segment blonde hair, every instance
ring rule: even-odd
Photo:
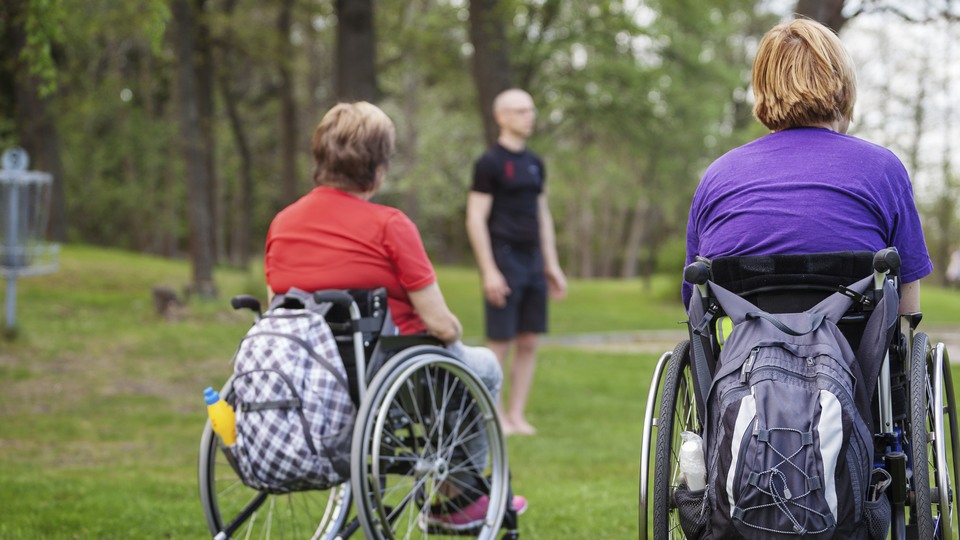
[[[816,125],[844,119],[852,120],[856,94],[856,76],[852,59],[837,35],[821,24],[808,19],[797,19],[779,24],[766,33],[762,39],[753,66],[752,81],[755,97],[754,116],[773,132],[795,127]]]
[[[387,166],[395,148],[395,127],[391,120],[381,109],[367,102],[339,103],[326,113],[317,127],[311,141],[311,148],[315,165],[313,179],[315,184],[349,190],[369,191],[376,187],[378,168]]]

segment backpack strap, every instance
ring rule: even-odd
[[[780,331],[793,336],[800,336],[808,334],[815,331],[822,323],[824,319],[824,315],[820,314],[814,314],[808,319],[810,323],[810,328],[806,330],[802,331],[795,330],[768,313],[761,311],[752,311],[745,314],[746,320],[755,319],[762,319],[768,321]]]
[[[842,290],[829,296],[813,307],[806,311],[809,313],[816,313],[821,314],[828,320],[832,322],[837,323],[852,306],[855,298],[862,298],[864,294],[874,282],[874,277],[872,274],[846,288],[846,291]],[[856,294],[851,295],[851,291]]]
[[[710,281],[708,285],[712,294],[735,325],[747,320],[756,319],[762,319],[769,322],[782,332],[794,336],[800,336],[813,332],[826,320],[837,323],[850,308],[853,304],[854,299],[849,292],[840,291],[829,296],[816,305],[805,312],[809,317],[810,325],[808,329],[795,329],[785,324],[775,316],[761,310],[745,299]],[[848,287],[848,291],[853,291],[857,297],[861,296],[873,282],[872,274]]]
[[[893,284],[888,280],[884,280],[883,295],[866,324],[855,356],[864,376],[863,392],[857,395],[858,407],[862,410],[871,410],[870,406],[885,354],[891,342],[899,314],[899,297]]]
[[[712,281],[708,281],[708,286],[711,293],[735,326],[747,320],[760,319],[767,321],[780,331],[793,336],[800,336],[808,334],[819,328],[825,318],[824,314],[807,312],[810,327],[803,329],[795,329],[786,324],[777,317],[760,309],[750,302],[737,294],[733,293]]]
[[[708,329],[716,308],[704,306],[704,300],[698,292],[694,291],[689,304],[688,312],[691,350],[690,349],[691,373],[696,392],[694,392],[698,416],[705,421],[706,417],[706,402],[716,366],[716,361]]]

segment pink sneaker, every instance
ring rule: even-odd
[[[439,527],[458,531],[467,530],[479,527],[484,523],[490,498],[485,494],[465,508],[448,514],[429,514],[426,521],[428,526]],[[526,498],[521,496],[514,496],[512,502],[513,508],[518,514],[523,514],[528,506]]]

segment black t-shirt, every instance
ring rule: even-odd
[[[491,239],[518,244],[527,244],[534,246],[539,244],[538,196],[543,192],[545,180],[545,171],[542,160],[532,152],[526,149],[520,153],[511,152],[499,144],[495,144],[480,157],[475,164],[473,183],[471,189],[478,192],[492,194],[493,201],[488,223]]]

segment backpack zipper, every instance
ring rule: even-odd
[[[846,398],[853,401],[853,397],[852,392],[846,390],[844,384],[835,377],[827,373],[819,372],[815,375],[804,375],[779,366],[769,365],[764,365],[759,367],[747,374],[747,380],[740,379],[744,384],[748,384],[750,375],[754,373],[767,370],[771,370],[786,374],[793,378],[797,378],[812,382],[822,377],[831,381],[843,390]]]
[[[740,381],[741,384],[746,384],[749,380],[750,375],[753,368],[753,365],[759,353],[760,347],[754,347],[751,351],[741,370]]]

